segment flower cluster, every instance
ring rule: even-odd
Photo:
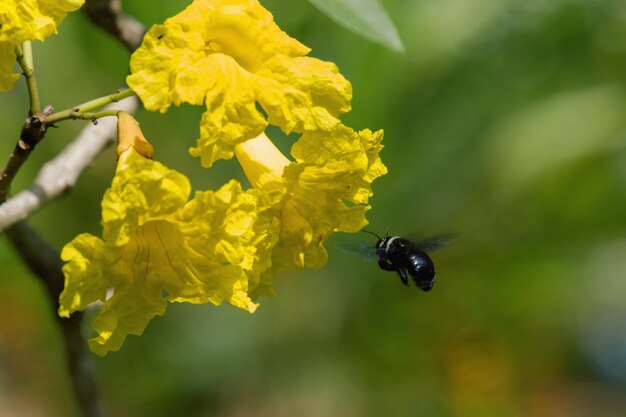
[[[58,25],[68,12],[74,11],[80,8],[85,0],[3,0],[0,4],[0,91],[6,92],[10,90],[15,81],[19,78],[19,74],[13,73],[13,69],[16,59],[15,47],[23,42],[33,40],[43,40],[56,32]]]
[[[350,109],[351,87],[334,64],[307,56],[309,49],[280,30],[269,13],[255,0],[195,0],[186,10],[149,30],[140,48],[133,55],[128,83],[149,110],[166,111],[169,106],[184,103],[206,106],[196,146],[189,151],[208,168],[217,160],[236,157],[253,187],[246,190],[234,179],[216,191],[197,191],[192,197],[188,178],[150,159],[151,152],[134,121],[120,116],[118,171],[102,202],[103,238],[81,234],[64,248],[66,286],[61,298],[60,314],[66,316],[98,300],[104,304],[93,325],[99,336],[89,341],[92,349],[100,355],[119,348],[128,334],[141,334],[151,318],[164,313],[167,302],[228,303],[252,312],[260,295],[273,295],[272,280],[276,271],[323,266],[328,258],[323,243],[333,231],[357,232],[365,225],[372,182],[387,171],[380,159],[382,131],[356,131],[342,124],[338,117]],[[264,132],[269,124],[299,135],[288,156],[283,155]]]

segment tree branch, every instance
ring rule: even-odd
[[[9,156],[4,166],[0,172],[0,204],[2,204],[6,199],[10,190],[11,184],[21,167],[28,158],[38,143],[42,140],[46,133],[48,126],[46,123],[46,118],[52,111],[52,107],[48,107],[42,111],[27,118],[21,131],[20,136],[12,152]]]
[[[54,315],[59,323],[63,334],[70,373],[77,399],[83,412],[86,417],[104,417],[106,414],[98,392],[94,374],[94,367],[91,355],[81,333],[81,327],[82,313],[74,313],[70,319],[63,319],[54,311]],[[29,269],[43,282],[56,310],[56,303],[63,288],[64,280],[64,275],[62,271],[62,264],[59,254],[54,250],[24,223],[20,222],[14,225],[6,231],[6,235]]]
[[[131,52],[138,48],[143,38],[145,31],[143,25],[133,18],[123,13],[121,9],[121,0],[87,0],[82,9],[92,21],[96,25],[103,29],[117,39]]]
[[[86,126],[76,139],[71,143],[59,154],[41,168],[33,185],[29,188],[15,195],[0,206],[0,232],[12,225],[26,218],[52,200],[62,195],[73,187],[82,172],[89,166],[108,143],[112,142],[116,136],[117,118],[106,118],[100,120],[98,124]],[[138,105],[138,101],[135,97],[131,97],[106,108],[120,110],[132,114],[136,112]]]

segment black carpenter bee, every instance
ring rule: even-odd
[[[432,290],[436,277],[434,263],[427,253],[440,249],[451,243],[453,239],[452,235],[444,235],[431,238],[414,243],[410,240],[399,236],[390,236],[386,233],[382,238],[371,231],[363,230],[363,232],[372,234],[378,238],[376,244],[350,241],[341,241],[337,243],[339,247],[349,252],[357,254],[367,260],[377,260],[381,270],[397,272],[403,285],[408,286],[408,277],[410,276],[416,286],[424,291]]]

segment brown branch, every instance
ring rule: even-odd
[[[117,39],[131,52],[138,48],[142,41],[145,30],[142,24],[130,16],[123,13],[121,9],[121,0],[87,0],[82,9],[92,21],[96,25],[103,29]]]
[[[64,338],[70,373],[77,399],[85,417],[104,417],[106,414],[99,395],[94,375],[94,367],[92,357],[82,336],[81,331],[82,313],[74,313],[70,319],[61,319],[54,310],[53,314],[59,322]],[[10,242],[32,272],[40,278],[52,300],[58,300],[64,284],[64,276],[62,270],[62,263],[58,253],[54,250],[24,223],[20,222],[5,230]]]
[[[85,127],[75,140],[53,159],[48,162],[41,168],[33,185],[29,188],[15,195],[0,206],[0,232],[15,223],[26,218],[52,200],[64,194],[73,187],[81,174],[94,160],[97,155],[116,138],[117,118],[103,118],[95,125],[91,124]],[[138,101],[134,96],[107,107],[123,111],[132,114],[136,112],[138,105]]]
[[[44,111],[28,117],[25,122],[14,149],[8,158],[4,166],[0,172],[0,204],[2,204],[6,199],[10,190],[11,184],[19,170],[26,161],[36,146],[44,138],[47,128],[46,117],[53,112],[51,107],[47,107]]]

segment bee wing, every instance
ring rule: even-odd
[[[416,242],[415,246],[427,252],[433,252],[439,250],[448,246],[454,243],[458,238],[458,234],[445,234],[435,236],[422,240]]]
[[[367,261],[373,261],[378,260],[378,257],[376,247],[374,243],[364,242],[356,240],[342,239],[335,242],[335,245],[341,250],[352,255],[356,255]]]

